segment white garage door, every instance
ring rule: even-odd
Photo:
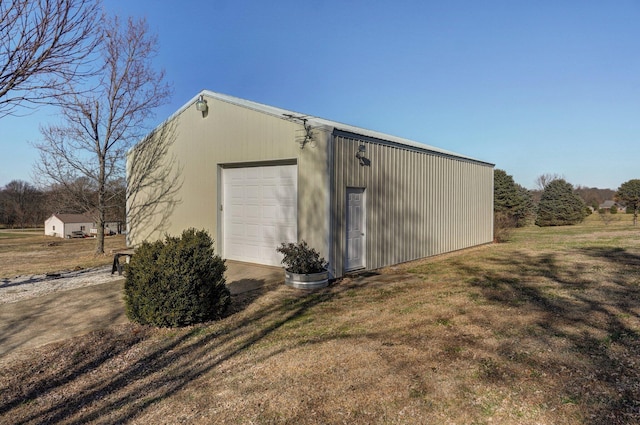
[[[282,165],[223,169],[223,209],[224,257],[228,259],[270,265],[281,266],[282,255],[276,252],[276,248],[283,242],[297,242],[297,165]]]

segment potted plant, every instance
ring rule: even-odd
[[[326,262],[315,249],[309,247],[305,241],[295,243],[282,243],[280,247],[276,248],[276,251],[284,255],[282,263],[285,267],[285,284],[292,287],[300,289],[314,289],[328,286],[329,277]]]

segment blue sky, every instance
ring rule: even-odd
[[[525,187],[534,188],[536,177],[544,173],[560,174],[574,185],[616,189],[621,183],[640,176],[640,4],[637,0],[597,1],[365,1],[355,0],[327,1],[313,0],[283,1],[223,0],[201,1],[138,0],[134,1],[104,0],[106,11],[124,16],[146,17],[151,31],[159,36],[159,54],[155,65],[164,69],[175,90],[170,104],[160,108],[150,126],[156,125],[202,90],[206,89],[399,136],[492,162]],[[39,125],[56,119],[55,110],[41,109],[27,116],[0,118],[0,187],[15,179],[31,181],[32,167],[38,155],[28,142],[39,141]]]

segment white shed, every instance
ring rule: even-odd
[[[81,232],[87,235],[90,233],[90,229],[95,226],[92,218],[81,214],[54,214],[45,221],[45,235],[63,238],[72,237],[72,232]]]

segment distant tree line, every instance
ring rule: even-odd
[[[28,183],[20,180],[13,180],[0,190],[0,223],[3,227],[16,228],[35,227],[39,223],[43,223],[47,215],[47,205],[51,203],[45,193]]]
[[[605,201],[614,199],[627,208],[627,213],[634,213],[634,225],[637,224],[637,215],[640,208],[640,180],[636,179],[623,183],[616,191],[609,189],[590,188],[579,186],[575,188],[558,174],[544,174],[536,178],[537,190],[528,190],[515,182],[512,176],[507,174],[504,170],[496,169],[494,173],[494,240],[499,241],[507,239],[511,229],[533,223],[539,226],[550,226],[573,225],[581,222],[593,211],[598,211],[600,205]]]
[[[55,213],[74,213],[92,216],[93,211],[88,211],[82,204],[74,201],[69,195],[69,191],[56,186],[43,189],[21,180],[13,180],[3,187],[0,187],[0,227],[9,228],[28,228],[43,227],[46,219]],[[117,185],[113,185],[110,190],[112,201],[108,207],[107,217],[109,221],[125,222],[125,189],[124,180]],[[97,192],[82,181],[75,182],[77,189],[78,195],[88,199],[97,198]]]
[[[608,189],[590,188],[583,186],[578,185],[574,188],[575,193],[581,197],[584,201],[587,206],[593,208],[594,212],[598,210],[601,204],[608,200],[614,200],[616,194],[616,190]]]

